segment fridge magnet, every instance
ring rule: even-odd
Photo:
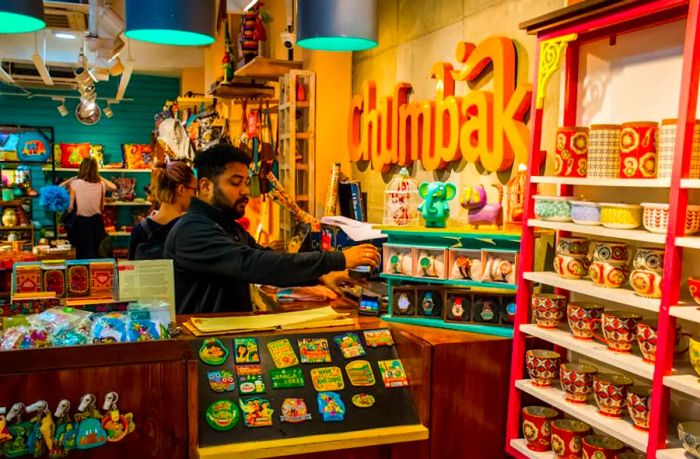
[[[107,441],[112,442],[118,442],[128,434],[135,430],[135,424],[133,420],[133,413],[121,414],[117,407],[118,395],[116,392],[109,392],[105,397],[103,405],[103,409],[105,413],[102,419],[101,425],[107,433]]]
[[[325,391],[344,390],[344,382],[341,369],[338,367],[323,367],[321,368],[315,368],[311,370],[311,377],[315,390],[320,391]]]
[[[370,363],[365,360],[356,360],[347,364],[345,368],[346,372],[351,384],[354,386],[373,386],[376,382]]]
[[[237,364],[260,363],[258,344],[257,338],[251,337],[234,338],[235,362]]]
[[[298,340],[299,350],[302,363],[329,363],[332,361],[329,349],[328,342],[325,338],[304,338]]]
[[[34,415],[29,422],[31,423],[31,429],[28,440],[29,454],[35,457],[43,456],[46,451],[46,447],[51,445],[53,441],[53,433],[55,429],[54,421],[46,401],[42,400],[34,403],[26,408],[27,414],[34,413]]]
[[[300,423],[306,421],[311,420],[311,415],[303,398],[285,398],[281,406],[281,414],[280,418],[281,422],[296,423]]]
[[[239,398],[239,404],[243,414],[244,423],[246,427],[260,427],[271,426],[273,423],[272,415],[273,417],[274,410],[270,408],[270,402],[266,399],[258,397],[254,397],[244,400]]]
[[[72,421],[70,417],[70,402],[64,398],[58,404],[54,414],[56,426],[52,443],[49,447],[49,452],[48,457],[52,459],[64,458],[70,451],[76,449],[77,445],[77,424]]]
[[[209,365],[220,365],[224,363],[228,357],[229,352],[221,341],[217,338],[205,338],[199,350],[199,358],[205,363]]]
[[[270,377],[273,389],[300,388],[304,387],[304,377],[301,368],[297,367],[292,368],[274,369],[270,370]]]
[[[401,387],[408,386],[408,381],[404,369],[400,360],[396,359],[397,360],[386,360],[377,362],[381,373],[384,384],[386,388]]]
[[[368,330],[364,331],[365,342],[368,347],[376,348],[379,347],[389,347],[395,345],[391,333],[391,331],[387,329],[382,330]]]
[[[77,445],[77,449],[82,450],[90,449],[104,445],[107,440],[107,434],[101,424],[101,416],[95,405],[96,399],[95,394],[85,394],[81,399],[78,409],[79,413],[75,414],[75,419],[78,424]]]
[[[368,408],[372,407],[375,403],[375,397],[369,394],[363,393],[359,393],[352,396],[352,404],[359,408]]]
[[[317,400],[319,412],[322,415],[325,422],[338,421],[343,421],[346,410],[345,406],[340,397],[340,395],[334,392],[319,392],[317,396]]]
[[[25,411],[25,405],[22,403],[15,403],[11,408],[6,418],[9,434],[13,439],[3,444],[4,448],[3,450],[6,457],[10,458],[17,457],[29,454],[29,447],[28,442],[32,424],[27,421],[22,421],[22,416]]]
[[[366,354],[364,349],[360,343],[359,336],[355,333],[348,332],[337,336],[333,339],[339,347],[343,355],[346,359],[363,356]]]
[[[257,364],[258,365],[242,365],[236,366],[236,370],[239,384],[239,390],[241,394],[251,394],[264,393],[266,389],[261,365]]]
[[[299,361],[290,343],[289,339],[285,338],[270,342],[266,345],[277,368],[284,368],[298,365]]]
[[[238,408],[235,403],[229,400],[219,400],[210,404],[207,408],[205,414],[205,418],[208,425],[213,429],[219,431],[227,431],[232,429],[237,423],[240,417],[240,413]]]
[[[207,372],[207,378],[210,389],[214,392],[220,393],[227,392],[231,392],[235,390],[235,379],[232,371],[222,369],[219,370]]]

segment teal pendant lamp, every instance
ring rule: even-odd
[[[44,19],[43,0],[0,0],[0,34],[13,34],[35,32],[46,27]]]
[[[215,42],[215,22],[216,0],[126,0],[126,36],[131,39],[166,45],[193,46],[206,46]]]
[[[372,48],[377,46],[377,0],[297,0],[297,44],[301,47],[314,50],[337,51],[360,51]]]

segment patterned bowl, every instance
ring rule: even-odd
[[[642,217],[642,209],[640,205],[615,203],[600,203],[601,211],[601,223],[604,227],[616,229],[635,229],[641,225]]]
[[[693,457],[700,459],[700,421],[689,421],[687,422],[678,423],[678,431],[679,439],[681,440],[683,448]]]
[[[669,222],[669,204],[663,203],[641,203],[643,210],[643,223],[646,230],[656,233],[666,233]],[[696,234],[700,229],[700,205],[688,205],[685,223],[685,235]]]
[[[548,221],[555,221],[566,222],[571,220],[571,198],[567,197],[536,195],[532,197],[535,201],[534,211],[537,218]]]
[[[601,211],[598,203],[586,201],[571,201],[571,218],[574,223],[584,225],[600,225],[600,215]]]

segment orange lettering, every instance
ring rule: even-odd
[[[349,116],[349,127],[348,146],[350,161],[354,163],[363,159],[363,153],[361,141],[361,127],[363,107],[363,100],[362,96],[356,95],[351,98],[351,104]]]

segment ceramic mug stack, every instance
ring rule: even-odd
[[[571,237],[560,237],[557,243],[556,254],[554,261],[554,267],[555,271],[560,277],[568,279],[581,279],[588,273],[589,265],[588,255],[589,249],[589,242],[587,238]]]
[[[592,281],[598,286],[610,288],[618,288],[625,284],[627,280],[629,272],[628,268],[629,254],[628,247],[625,243],[607,242],[594,242],[591,248],[592,256],[593,260],[589,268],[589,274]]]
[[[621,129],[621,125],[591,125],[589,132],[587,177],[612,178],[616,178],[618,175],[620,157],[619,152]]]
[[[663,275],[664,263],[664,250],[659,248],[638,248],[633,259],[633,270],[630,275],[630,284],[637,295],[650,298],[661,298],[661,284]]]
[[[620,138],[620,159],[619,178],[655,178],[657,175],[657,138],[658,124],[655,122],[631,122],[622,124],[622,130]]]
[[[673,160],[675,152],[676,134],[676,119],[663,119],[659,131],[659,140],[658,144],[659,154],[658,178],[671,178]],[[689,178],[700,178],[700,124],[696,119],[693,138]]]
[[[632,346],[636,339],[637,327],[638,322],[644,318],[639,314],[631,312],[615,311],[607,311],[602,313],[602,318],[593,322],[601,322],[602,336],[594,331],[594,337],[607,344],[611,351],[622,353],[632,353]]]
[[[587,169],[588,146],[589,134],[589,128],[585,127],[559,127],[557,130],[555,156],[555,168],[554,175],[561,177],[586,177]]]

